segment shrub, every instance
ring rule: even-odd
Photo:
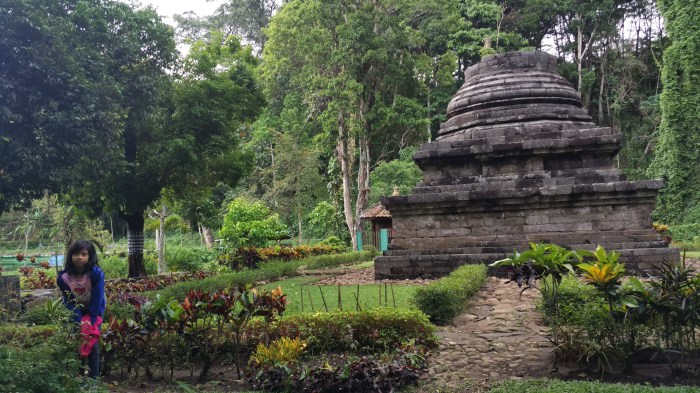
[[[238,271],[247,268],[253,269],[257,268],[259,263],[270,260],[275,260],[290,261],[319,255],[334,254],[340,252],[344,248],[328,245],[319,244],[311,246],[296,246],[292,247],[286,246],[278,246],[262,248],[248,247],[240,247],[232,253],[225,253],[218,256],[218,263],[229,267],[234,270]]]
[[[19,268],[20,276],[20,284],[22,289],[47,289],[56,288],[56,271],[49,266],[47,262],[42,262],[42,264],[23,267]]]
[[[323,240],[318,244],[323,245],[325,245],[337,248],[340,250],[344,250],[348,247],[347,243],[342,240],[338,237],[333,235],[330,235]]]
[[[463,310],[467,302],[479,289],[486,279],[486,266],[482,265],[464,265],[451,273],[450,275],[428,285],[416,289],[414,301],[415,305],[429,317],[431,322],[440,325],[445,325],[452,322],[455,317]]]
[[[30,325],[49,325],[55,323],[52,319],[52,315],[43,307],[35,307],[29,309],[25,312],[20,315],[19,320],[24,323]]]
[[[4,324],[0,326],[0,345],[10,345],[13,347],[23,349],[29,348],[35,346],[40,343],[44,342],[53,335],[56,329],[56,325],[27,326],[16,324]]]
[[[285,236],[287,229],[281,222],[278,214],[271,214],[270,210],[260,202],[249,202],[242,198],[238,198],[229,203],[220,233],[225,246],[234,248],[243,247],[263,247],[268,241],[279,239]]]
[[[166,251],[166,265],[169,271],[178,272],[194,272],[201,271],[206,263],[214,259],[214,251],[204,247],[189,247],[169,246]]]
[[[80,365],[76,352],[78,335],[74,333],[72,319],[67,309],[63,308],[57,308],[55,317],[56,325],[51,335],[48,328],[42,330],[35,328],[16,330],[33,336],[14,337],[11,341],[0,345],[0,391],[15,392],[74,392],[81,391],[81,380],[78,376],[78,369]]]
[[[357,350],[369,352],[382,352],[397,348],[401,343],[412,341],[417,345],[433,347],[437,344],[431,325],[423,313],[412,310],[374,309],[362,312],[335,312],[286,316],[266,327],[262,320],[251,321],[244,336],[252,346],[264,341],[265,335],[272,339],[284,337],[301,338],[308,343],[307,351],[322,353],[329,350]]]
[[[676,225],[669,228],[668,232],[674,242],[680,242],[691,243],[700,241],[700,224],[695,223],[695,224]]]
[[[306,342],[298,337],[293,339],[286,337],[282,337],[273,341],[267,346],[260,342],[255,351],[249,359],[249,363],[256,367],[268,366],[272,366],[280,364],[288,364],[295,361],[301,354],[306,346]]]
[[[105,275],[105,279],[109,280],[110,279],[123,278],[127,277],[128,273],[128,265],[126,257],[120,257],[116,255],[110,255],[100,259],[99,264],[103,271]]]
[[[121,278],[126,278],[128,274],[128,261],[126,256],[110,255],[99,259],[99,264],[105,275],[106,280]],[[147,275],[155,275],[158,273],[157,260],[157,254],[153,251],[144,251],[144,263]]]
[[[254,247],[239,247],[234,252],[221,254],[218,258],[218,263],[235,271],[239,271],[246,268],[251,269],[256,269],[258,265],[263,259],[258,249]]]

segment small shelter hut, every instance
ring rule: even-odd
[[[380,203],[379,203],[362,212],[359,218],[364,222],[370,221],[371,227],[371,243],[377,250],[382,251],[380,241],[380,232],[383,228],[388,230],[389,242],[393,237],[392,218],[390,212]]]

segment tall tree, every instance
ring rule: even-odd
[[[697,108],[700,107],[700,32],[697,28],[697,22],[700,18],[700,0],[659,0],[658,4],[665,20],[669,36],[673,43],[664,51],[662,75],[663,91],[661,95],[661,122],[658,141],[651,170],[654,175],[663,177],[666,183],[660,194],[656,214],[658,219],[670,224],[697,223],[700,217],[700,113]]]
[[[371,2],[359,1],[346,2],[295,1],[285,4],[272,21],[268,30],[269,38],[263,53],[263,72],[270,96],[286,97],[286,91],[302,91],[308,117],[319,122],[334,144],[335,155],[342,185],[343,209],[349,231],[356,248],[355,232],[359,229],[359,215],[366,206],[369,198],[369,172],[374,161],[385,152],[398,151],[397,138],[388,137],[389,133],[411,131],[412,143],[425,138],[426,115],[424,111],[415,99],[418,88],[414,75],[414,60],[409,49],[409,36],[404,24],[410,2],[379,0]],[[376,138],[384,138],[385,143],[374,145]],[[280,103],[284,105],[284,99],[272,103],[273,107]]]
[[[462,81],[464,69],[478,62],[483,56],[491,54],[517,50],[528,46],[528,42],[517,32],[504,29],[504,22],[510,9],[506,2],[500,3],[494,0],[460,0],[459,5],[460,14],[465,22],[460,30],[454,33],[452,37],[452,43],[459,58],[459,71],[458,78]]]
[[[211,32],[223,32],[225,37],[233,35],[240,37],[244,42],[253,46],[259,51],[263,49],[266,39],[262,30],[268,26],[271,18],[278,7],[278,2],[274,0],[229,0],[219,6],[213,15],[200,17],[191,12],[174,16],[178,24],[178,36],[185,40],[194,41],[208,37]]]
[[[214,33],[212,39],[196,41],[185,61],[185,76],[175,85],[173,125],[178,135],[191,141],[187,160],[189,164],[178,169],[170,186],[183,211],[191,219],[202,225],[206,237],[210,236],[211,228],[220,226],[218,215],[225,190],[234,187],[242,177],[250,172],[254,163],[252,153],[241,148],[239,143],[247,125],[254,121],[265,104],[262,94],[255,78],[255,68],[258,62],[252,54],[250,47],[243,47],[236,36],[222,37],[222,33]]]
[[[28,207],[32,199],[40,197],[45,191],[60,192],[71,184],[85,179],[72,175],[79,168],[103,168],[112,161],[111,148],[118,144],[119,119],[123,112],[118,99],[119,88],[110,71],[111,52],[103,47],[96,45],[102,33],[96,28],[107,23],[100,12],[105,2],[98,0],[81,1],[67,0],[8,0],[0,3],[0,84],[0,214],[14,207],[21,208]],[[100,176],[95,170],[91,175]]]
[[[276,211],[280,211],[290,224],[289,228],[295,228],[299,244],[303,243],[304,234],[303,225],[306,214],[314,208],[317,202],[327,195],[320,172],[320,166],[319,153],[315,148],[302,146],[291,134],[277,133],[275,137],[275,145],[278,152],[273,169],[276,175],[273,190],[273,199],[277,201]]]

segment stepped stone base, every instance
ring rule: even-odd
[[[394,237],[387,252],[375,260],[375,274],[378,279],[394,278],[439,277],[466,263],[489,263],[510,255],[514,249],[527,250],[529,242],[553,243],[573,249],[594,249],[597,245],[620,252],[629,272],[636,274],[651,273],[659,263],[680,258],[678,250],[670,249],[652,229],[651,215],[658,191],[663,185],[660,180],[627,181],[612,164],[612,159],[621,147],[621,135],[607,127],[597,127],[582,107],[578,94],[565,79],[556,74],[556,58],[541,52],[520,53],[516,52],[490,57],[465,71],[465,83],[448,106],[447,117],[435,142],[423,144],[413,158],[423,171],[423,178],[410,195],[382,198],[382,204],[391,212]]]

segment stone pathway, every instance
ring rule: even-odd
[[[540,315],[535,309],[535,303],[540,294],[535,290],[527,290],[520,297],[520,290],[515,283],[504,284],[505,279],[489,277],[480,291],[471,301],[465,313],[457,317],[453,325],[439,328],[436,333],[441,339],[439,350],[429,360],[429,367],[426,379],[442,385],[455,386],[468,382],[480,385],[490,385],[497,380],[542,377],[550,375],[553,357],[552,347],[548,339],[549,330],[543,323]]]

